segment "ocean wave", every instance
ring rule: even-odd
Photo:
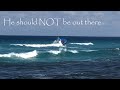
[[[80,53],[76,50],[68,50],[68,52],[75,53]]]
[[[58,43],[59,44],[11,44],[9,45],[20,46],[33,47],[66,47],[64,46],[63,45]]]
[[[120,48],[115,48],[115,50],[120,50]]]
[[[99,50],[80,50],[86,52],[92,52],[97,51]]]
[[[66,47],[69,48],[74,49],[75,48],[79,48],[77,47]]]
[[[94,44],[90,42],[88,43],[69,43],[71,44],[82,45],[94,45]]]
[[[76,50],[68,50],[64,49],[66,50],[53,50],[47,51],[47,52],[57,55],[63,52],[67,52],[76,53],[80,53]]]
[[[49,51],[48,52],[56,55],[62,52],[63,51],[51,50]]]
[[[14,52],[6,54],[0,54],[0,57],[18,57],[26,59],[34,57],[38,55],[38,53],[35,49],[34,51],[25,53],[14,53]]]

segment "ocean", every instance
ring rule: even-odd
[[[58,37],[56,36],[0,36],[0,79],[119,79],[120,77],[120,37],[89,37],[69,36],[60,36],[60,38],[64,38],[67,40],[67,44],[64,46],[56,45],[52,42]]]

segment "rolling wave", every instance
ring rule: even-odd
[[[82,45],[94,45],[94,44],[90,42],[88,43],[69,43],[71,44]]]
[[[80,50],[86,52],[92,52],[97,51],[99,50]]]
[[[68,48],[74,49],[75,48],[75,49],[80,47],[67,47]]]
[[[35,49],[34,51],[25,53],[14,53],[14,52],[6,54],[0,54],[0,57],[18,57],[26,59],[34,57],[38,55],[38,53]]]
[[[0,54],[0,57],[8,58],[15,57],[26,59],[32,58],[35,57],[40,53],[41,57],[42,55],[43,54],[48,53],[52,54],[57,55],[64,52],[76,53],[80,53],[76,50],[71,50],[62,49],[58,50],[51,50],[43,52],[44,51],[41,52],[36,50],[29,52],[21,53],[17,53],[13,52],[6,54]]]
[[[74,53],[80,53],[76,50],[68,50],[69,52]]]
[[[66,47],[64,46],[63,45],[58,43],[59,44],[11,44],[9,45],[20,46],[33,47]]]
[[[74,53],[80,53],[76,50],[51,50],[47,52],[57,55],[63,52],[68,52],[76,54]]]
[[[49,54],[53,54],[50,56],[54,55],[58,55],[62,53],[65,55],[71,55],[81,53],[81,51],[84,52],[88,52],[99,51],[97,50],[78,50],[74,49],[70,50],[72,49],[62,48],[62,47],[57,50],[51,50],[53,49],[49,50],[42,51],[38,50],[40,51],[36,50],[29,52],[23,52],[19,53],[11,52],[7,54],[0,54],[0,57],[10,58],[14,58],[14,57],[26,59],[33,58],[37,56],[40,58],[44,56],[46,57],[44,58],[50,58],[46,56]],[[29,45],[31,46],[31,45],[34,47],[35,47],[34,44],[16,44],[13,45],[24,46],[28,45],[29,48]],[[38,46],[40,45],[42,44],[38,44]],[[46,45],[48,45],[47,43]]]
[[[51,50],[47,52],[50,53],[57,55],[61,53],[63,51]]]

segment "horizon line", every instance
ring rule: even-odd
[[[64,37],[120,37],[120,36],[65,36],[67,35],[63,36]],[[27,36],[25,37],[30,36],[37,36],[35,37],[39,36],[40,38],[40,36],[44,37],[42,35],[38,36],[40,35],[0,35],[1,36]],[[53,37],[55,36],[58,37],[58,35],[56,36],[55,34],[54,36],[50,36]],[[43,35],[46,36],[47,36],[47,35]],[[61,35],[60,37],[62,37]],[[48,36],[49,36],[50,35],[48,35]]]

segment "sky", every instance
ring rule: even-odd
[[[120,36],[120,11],[0,11],[0,35],[24,35],[41,36]],[[36,25],[24,25],[18,24],[16,23],[20,21],[20,17],[23,22],[32,22],[32,18],[35,21],[36,18],[40,24],[37,23]],[[80,20],[81,22],[82,20],[82,24],[80,24]],[[90,23],[94,23],[94,26],[93,24],[91,25]],[[38,20],[41,19],[41,22]],[[44,23],[44,24],[42,23],[43,21]],[[58,18],[58,23],[57,21]],[[100,24],[97,23],[99,22]],[[86,24],[85,22],[86,20]],[[77,24],[78,22],[79,24]],[[88,22],[89,21],[89,24]]]

